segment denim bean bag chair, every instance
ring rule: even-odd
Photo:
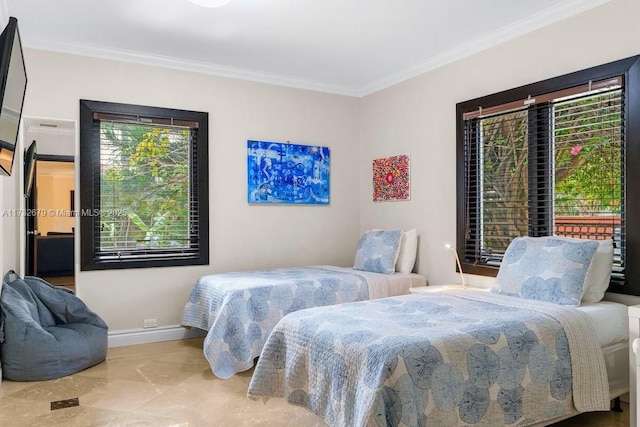
[[[106,359],[107,348],[107,326],[101,318],[90,310],[85,304],[70,291],[64,288],[54,287],[43,280],[35,277],[20,277],[10,270],[4,277],[2,291],[0,295],[0,355],[4,378],[16,381],[36,381],[53,379],[69,375],[92,366]]]

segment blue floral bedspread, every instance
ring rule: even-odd
[[[202,329],[208,331],[204,344],[204,353],[211,366],[213,373],[220,378],[227,379],[236,373],[252,368],[255,358],[259,356],[268,335],[281,318],[287,314],[302,309],[348,302],[367,300],[369,296],[367,281],[362,275],[318,267],[304,267],[259,271],[227,273],[203,276],[195,285],[183,312],[182,325]]]
[[[609,391],[603,357],[587,315],[575,309],[483,292],[450,291],[425,295],[411,295],[307,310],[289,315],[276,326],[266,343],[253,375],[248,393],[249,397],[285,397],[290,403],[306,407],[332,426],[384,426],[529,425],[581,410],[609,410]]]

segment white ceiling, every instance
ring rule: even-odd
[[[185,0],[7,0],[9,15],[17,18],[22,41],[25,47],[122,60],[354,96],[363,96],[523,34],[527,33],[604,3],[610,0],[273,0],[234,0],[228,5],[214,9],[201,8]]]

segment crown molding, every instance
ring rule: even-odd
[[[570,2],[557,5],[521,20],[516,21],[485,36],[469,42],[435,56],[429,60],[376,80],[356,90],[356,96],[361,97],[369,95],[438,68],[531,32],[560,21],[611,1],[612,0],[575,0]]]
[[[292,76],[260,72],[234,67],[191,60],[120,49],[93,44],[61,43],[38,39],[22,40],[26,48],[57,52],[104,59],[113,60],[198,73],[288,87],[355,97],[357,95],[351,88],[334,84],[297,78]]]
[[[611,1],[612,0],[573,0],[547,9],[524,19],[516,21],[489,34],[444,52],[428,60],[388,75],[359,87],[353,87],[271,73],[258,72],[246,69],[128,50],[118,49],[101,45],[74,43],[62,43],[39,39],[22,39],[23,45],[28,48],[120,61],[218,76],[307,90],[354,97],[364,97],[430,71],[541,28]],[[5,7],[7,0],[0,0],[0,19]]]

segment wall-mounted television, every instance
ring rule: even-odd
[[[27,78],[22,49],[16,18],[10,17],[7,26],[0,35],[0,175],[11,175],[12,167],[15,154],[19,128],[27,82]]]

